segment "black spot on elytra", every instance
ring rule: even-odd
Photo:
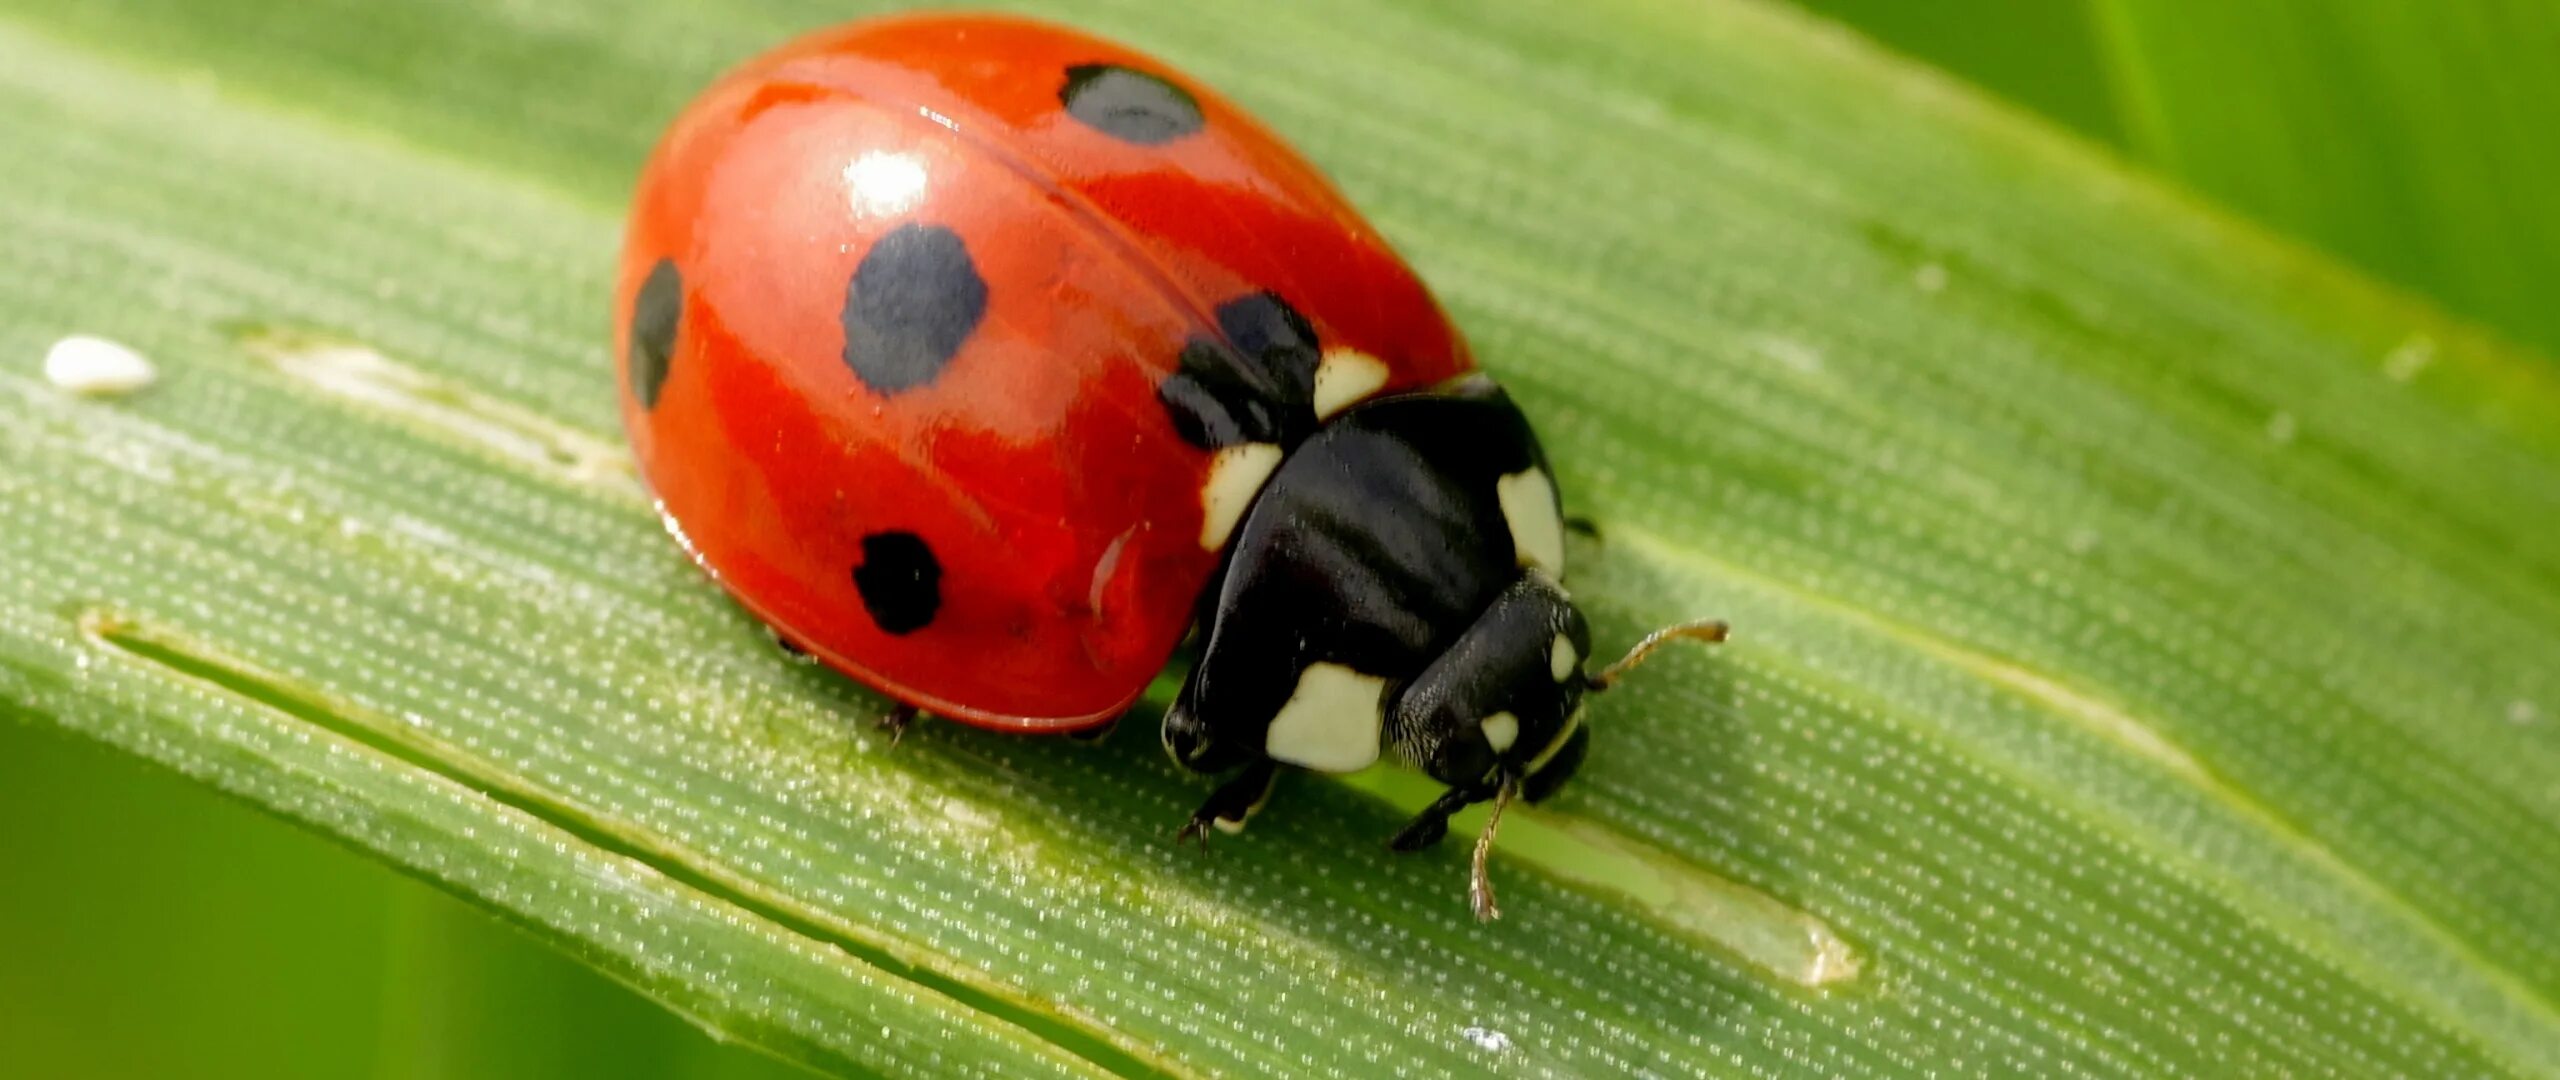
[[[1119,65],[1087,64],[1069,67],[1059,96],[1071,117],[1114,138],[1141,145],[1157,145],[1200,131],[1205,122],[1196,99],[1187,91],[1160,76]]]
[[[1196,337],[1184,344],[1177,371],[1159,386],[1159,396],[1180,435],[1193,445],[1209,449],[1249,442],[1267,442],[1289,447],[1304,437],[1316,425],[1312,405],[1315,373],[1322,357],[1316,334],[1305,318],[1278,296],[1266,292],[1240,297],[1217,308],[1218,338]]]
[[[867,612],[882,631],[892,635],[905,635],[930,624],[939,609],[941,568],[931,548],[913,532],[895,531],[872,534],[862,540],[863,560],[851,573]]]
[[[633,300],[626,358],[630,389],[644,409],[654,408],[666,379],[679,328],[684,298],[681,274],[672,259],[661,259],[654,265]]]
[[[985,315],[989,292],[959,234],[941,225],[907,223],[881,237],[864,257],[851,279],[842,313],[844,362],[869,386],[885,395],[931,382],[959,351]]]

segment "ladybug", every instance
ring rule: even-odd
[[[1196,627],[1196,660],[1163,722],[1163,745],[1187,769],[1232,773],[1179,834],[1240,829],[1286,766],[1342,774],[1394,755],[1450,787],[1393,841],[1407,851],[1436,842],[1465,805],[1552,794],[1584,757],[1580,699],[1620,669],[1586,673],[1590,631],[1563,587],[1565,524],[1546,459],[1524,416],[1483,373],[1430,291],[1318,171],[1239,107],[1149,56],[1057,26],[999,16],[928,14],[857,22],[796,39],[726,75],[679,115],[640,176],[620,264],[617,326],[621,409],[642,472],[670,532],[698,564],[787,643],[914,709],[1001,731],[1075,733],[1107,726],[1129,708]],[[1479,843],[1471,892],[1481,915],[1493,914]],[[1721,624],[1699,623],[1665,634],[1720,637]]]

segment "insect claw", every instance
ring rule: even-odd
[[[890,748],[894,749],[902,740],[904,735],[919,717],[920,713],[916,706],[902,703],[895,706],[880,717],[876,724],[876,729],[888,735]]]

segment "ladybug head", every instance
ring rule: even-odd
[[[1584,694],[1607,689],[1664,643],[1682,639],[1717,642],[1726,638],[1727,625],[1718,619],[1681,623],[1651,633],[1625,656],[1594,673],[1585,669],[1590,637],[1584,617],[1559,586],[1542,572],[1526,572],[1449,650],[1395,696],[1384,734],[1403,759],[1452,789],[1511,786],[1533,803],[1555,793],[1579,766],[1589,736],[1581,725]]]
[[[1393,846],[1406,851],[1433,844],[1445,834],[1448,813],[1472,802],[1492,799],[1495,808],[1477,842],[1469,895],[1480,917],[1496,914],[1485,866],[1503,809],[1516,796],[1536,803],[1555,793],[1578,769],[1588,744],[1588,731],[1582,724],[1585,694],[1607,689],[1664,643],[1679,639],[1723,641],[1727,624],[1711,620],[1679,624],[1653,632],[1624,657],[1594,673],[1585,669],[1590,642],[1585,618],[1552,578],[1532,570],[1508,588],[1462,638],[1395,697],[1384,733],[1402,759],[1449,787],[1449,794],[1400,833]]]
[[[1582,697],[1589,683],[1582,665],[1591,643],[1586,621],[1560,586],[1544,572],[1523,572],[1448,650],[1395,695],[1384,726],[1386,742],[1400,758],[1450,788],[1519,787],[1535,781],[1539,797],[1554,791],[1579,763],[1580,719]]]

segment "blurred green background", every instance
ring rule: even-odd
[[[2549,197],[2550,179],[2559,170],[2560,8],[2541,0],[2034,0],[1800,0],[1861,33],[2053,119],[2191,188],[2208,199],[2509,335],[2548,356],[2560,354],[2560,308],[2548,294],[2560,274],[2560,201]]]
[[[0,722],[0,828],[6,828],[10,886],[0,893],[0,1075],[15,1077],[463,1077],[564,1076],[746,1078],[806,1075],[751,1051],[717,1044],[673,1015],[444,892],[193,782],[51,728]]]
[[[749,1052],[719,1045],[673,1016],[441,892],[193,784],[47,729],[0,722],[0,826],[11,839],[0,911],[0,1063],[10,1075],[259,1075],[751,1077],[791,1072]],[[1984,0],[1916,5],[1899,0],[1804,0],[1812,10],[2071,128],[2223,205],[2549,353],[2560,352],[2560,308],[2539,295],[2560,271],[2560,226],[2534,185],[2559,170],[2546,105],[2560,96],[2560,21],[2541,3],[2284,0]]]

